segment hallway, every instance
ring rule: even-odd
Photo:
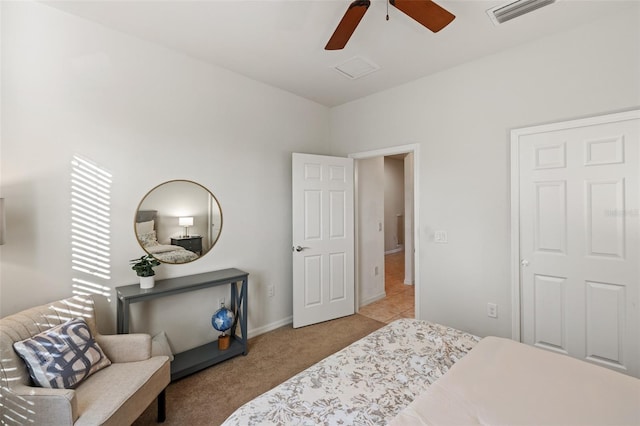
[[[382,322],[389,323],[400,318],[415,318],[414,285],[404,285],[404,251],[385,255],[385,287],[386,297],[377,301],[361,307],[358,313],[368,317]]]

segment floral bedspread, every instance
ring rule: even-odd
[[[195,253],[180,246],[172,245],[158,245],[156,246],[145,246],[145,250],[159,260],[163,262],[172,263],[184,263],[192,261],[198,258],[198,254]]]
[[[384,425],[462,357],[479,341],[478,337],[449,327],[413,319],[400,319],[376,331],[321,361],[239,408],[222,424],[226,426],[239,425]]]
[[[146,251],[162,262],[173,263],[183,263],[193,261],[199,257],[197,254],[182,247],[181,246],[160,244],[157,240],[156,231],[150,231],[150,232],[138,234],[138,239]]]

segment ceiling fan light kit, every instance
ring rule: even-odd
[[[511,2],[505,5],[498,6],[487,10],[487,14],[494,24],[495,25],[499,25],[510,20],[531,12],[545,6],[555,3],[556,0],[516,0],[518,1]]]
[[[445,9],[430,0],[388,0],[390,4],[433,32],[438,32],[449,24],[456,17]],[[326,46],[324,50],[339,50],[344,48],[370,5],[370,0],[355,0],[349,6]]]

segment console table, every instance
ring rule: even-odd
[[[216,341],[176,354],[174,360],[171,364],[171,380],[173,381],[240,354],[246,355],[248,351],[247,338],[247,295],[248,273],[234,268],[199,274],[156,281],[155,286],[150,289],[141,289],[138,284],[116,287],[117,297],[117,333],[122,334],[129,333],[130,304],[147,301],[186,292],[224,285],[231,285],[230,309],[235,315],[235,320],[229,332],[231,336],[231,343],[228,349],[220,351]],[[240,336],[236,333],[239,325]]]

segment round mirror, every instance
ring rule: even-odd
[[[163,263],[178,264],[194,261],[207,253],[218,240],[222,226],[222,214],[220,206],[214,195],[207,189],[201,185],[191,181],[183,180],[172,180],[159,185],[148,192],[139,204],[136,214],[134,226],[136,238],[143,249]]]

